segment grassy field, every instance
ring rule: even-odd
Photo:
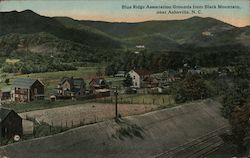
[[[95,103],[93,102],[100,103],[115,103],[115,97],[113,96],[109,97],[94,99],[76,100],[72,101],[71,99],[67,100],[58,100],[54,102],[50,102],[49,100],[35,101],[28,103],[18,103],[4,104],[1,106],[8,108],[10,108],[14,110],[19,113],[21,112],[25,112],[37,110],[48,109],[58,107],[81,104],[90,103]],[[166,106],[175,104],[174,98],[172,96],[166,95],[143,95],[135,94],[133,95],[120,95],[118,98],[118,104],[142,104],[147,105],[145,104],[158,105],[162,105]]]
[[[45,122],[51,125],[65,127],[69,127],[71,128],[77,125],[80,125],[94,123],[109,119],[111,119],[115,117],[115,104],[91,103],[86,103],[84,104],[80,104],[62,107],[48,109],[19,113],[20,116],[24,119],[35,119],[39,121],[40,122]],[[148,112],[164,108],[164,106],[162,105],[140,104],[119,104],[118,107],[118,111],[119,113],[122,117],[127,116],[147,113]]]
[[[45,94],[48,95],[55,94],[57,85],[61,79],[61,78],[66,77],[79,77],[84,79],[86,83],[87,88],[88,88],[88,84],[91,79],[95,77],[96,77],[96,73],[98,69],[98,67],[80,67],[76,70],[70,71],[47,72],[43,73],[37,73],[21,75],[17,75],[5,73],[1,73],[1,77],[0,88],[8,86],[5,82],[5,79],[10,79],[10,85],[13,80],[14,79],[18,77],[28,77],[36,79],[40,79],[45,85]],[[123,82],[124,78],[116,78],[104,76],[106,80],[111,82],[112,84],[112,86],[118,86],[118,87],[122,85],[122,80]],[[104,75],[104,68],[101,69]]]
[[[139,95],[134,97],[121,99],[123,97],[120,97],[120,100],[123,100],[125,102],[130,102],[138,104],[157,104],[161,105],[174,104],[175,102],[174,103],[174,98],[172,96],[166,95]]]
[[[147,104],[162,105],[166,105],[175,104],[175,100],[174,100],[173,96],[167,95],[160,95],[142,94],[135,94],[133,95],[122,95],[118,96],[118,103],[123,104]],[[96,101],[98,102],[111,103],[115,103],[115,98],[113,97],[111,98],[101,98]]]
[[[1,106],[12,109],[17,112],[20,113],[20,112],[24,112],[38,110],[47,109],[51,108],[60,107],[64,106],[77,104],[81,103],[85,103],[84,101],[80,101],[64,100],[60,101],[52,102],[45,100],[41,101],[35,101],[28,103],[18,103],[4,104]]]
[[[6,59],[5,62],[9,64],[14,64],[20,61],[20,59]]]
[[[39,73],[28,74],[24,75],[20,75],[20,77],[25,77],[38,78],[44,80],[55,80],[59,79],[63,77],[69,77],[74,76],[72,77],[77,77],[86,78],[84,79],[90,78],[94,76],[95,76],[96,72],[98,68],[96,67],[80,67],[76,70],[68,71],[49,72]]]
[[[33,78],[40,79],[45,85],[46,94],[49,95],[56,93],[56,89],[57,85],[61,79],[61,78],[66,77],[80,77],[85,79],[85,81],[87,81],[96,76],[97,67],[81,67],[77,69],[79,70],[68,71],[50,72],[40,73],[36,73],[24,75],[17,76],[20,77],[28,77]]]

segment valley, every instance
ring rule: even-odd
[[[250,86],[249,82],[250,72],[250,26],[237,27],[210,17],[202,17],[194,16],[190,18],[181,20],[156,20],[140,22],[115,22],[80,20],[61,16],[47,17],[30,10],[18,11],[0,12],[0,87],[1,121],[11,120],[11,124],[0,124],[2,129],[0,133],[0,156],[17,157],[71,157],[73,152],[75,157],[191,157],[210,156],[222,150],[228,145],[235,151],[232,155],[239,155],[246,152],[237,153],[236,148],[229,145],[249,147],[246,139],[249,134],[248,123],[250,110],[249,106]],[[187,14],[183,9],[195,6],[175,5],[176,11],[170,14]],[[131,9],[142,10],[146,7],[158,7],[154,6],[133,5],[135,6],[123,5],[123,9]],[[216,6],[205,5],[209,10]],[[18,135],[18,142],[13,138]],[[196,9],[202,9],[197,4]],[[160,15],[168,12],[159,12]]]

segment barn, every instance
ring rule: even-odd
[[[13,110],[8,109],[4,108],[0,108],[0,124],[1,132],[0,130],[1,137],[3,137],[10,138],[15,136],[13,135],[17,135],[22,136],[23,132],[22,125],[22,118]]]
[[[44,84],[40,81],[36,79],[26,78],[16,78],[13,82],[14,96],[13,100],[17,102],[29,102],[34,100],[43,99],[44,97]]]

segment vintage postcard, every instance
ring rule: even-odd
[[[0,158],[137,158],[198,158],[202,157],[213,158],[250,157],[250,17],[250,0],[244,0],[0,0]]]

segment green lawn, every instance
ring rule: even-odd
[[[70,76],[76,77],[80,77],[85,79],[88,80],[96,75],[97,67],[80,67],[76,70],[68,71],[48,72],[40,73],[36,73],[21,75],[14,75],[10,73],[1,73],[1,82],[0,87],[3,87],[7,85],[4,82],[6,78],[9,78],[10,80],[10,84],[15,78],[20,77],[27,77],[39,79],[45,84],[45,88],[50,92],[52,87],[57,88],[55,87],[62,77],[72,77]]]
[[[91,102],[91,100],[76,101],[72,101],[71,99],[67,100],[58,100],[54,102],[51,102],[48,100],[35,101],[27,103],[16,103],[4,104],[1,106],[12,109],[17,112],[19,113],[24,112],[32,111],[37,110],[47,109],[51,108],[60,107],[71,105],[82,104],[89,102]]]
[[[91,76],[95,75],[97,70],[97,67],[80,67],[76,70],[69,71],[65,71],[51,72],[37,73],[22,75],[18,76],[21,77],[25,77],[38,78],[44,80],[55,80],[59,79],[63,77],[72,77],[70,76],[76,77],[89,78]]]

